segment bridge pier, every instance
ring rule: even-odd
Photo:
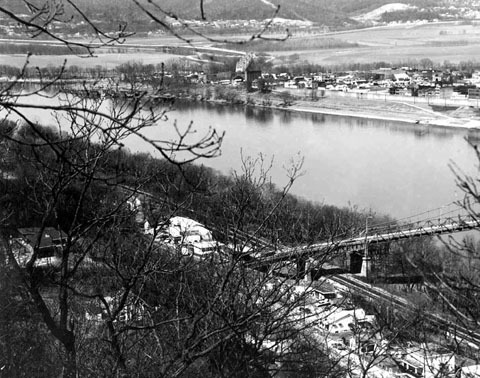
[[[346,263],[346,270],[353,274],[358,274],[358,275],[366,278],[370,277],[373,269],[373,261],[369,254],[365,255],[365,251],[355,251],[349,252]]]
[[[367,255],[362,258],[362,263],[361,270],[359,275],[363,277],[368,278],[371,276],[372,270],[372,263],[371,258]]]

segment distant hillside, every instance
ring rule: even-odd
[[[210,0],[205,2],[204,8],[208,16],[212,18],[229,19],[262,19],[271,17],[274,6],[280,5],[280,12],[279,17],[304,20],[327,24],[332,24],[340,20],[348,20],[354,17],[391,3],[401,3],[420,8],[426,8],[436,6],[440,6],[447,2],[443,0],[401,0],[397,1],[387,0],[300,0],[293,1],[289,0],[244,0],[236,3],[229,0]],[[175,9],[187,18],[192,18],[198,16],[198,0],[168,0],[163,2],[168,5],[169,9]]]
[[[280,13],[276,16],[288,19],[306,20],[325,25],[334,26],[342,25],[343,23],[354,24],[362,19],[362,15],[388,4],[395,3],[405,4],[419,8],[437,7],[448,4],[452,5],[452,0],[336,0],[243,0],[238,2],[231,0],[204,0],[204,11],[208,20],[231,20],[235,19],[256,20],[261,20],[272,17],[275,7],[280,4]],[[88,16],[98,20],[112,22],[122,21],[139,22],[145,21],[148,17],[138,9],[132,0],[73,0]],[[163,0],[159,3],[165,9],[174,13],[184,19],[200,19],[200,13],[199,0]],[[8,8],[18,13],[27,13],[22,0],[8,0]],[[465,0],[455,0],[463,5]],[[139,0],[145,4],[148,0]]]
[[[353,17],[363,14],[390,3],[402,3],[421,8],[426,7],[438,6],[446,1],[440,0],[402,0],[398,1],[386,0],[300,0],[293,1],[289,0],[243,0],[239,2],[232,2],[232,0],[209,0],[204,2],[204,9],[209,19],[253,19],[260,20],[272,17],[275,6],[280,5],[279,17],[290,19],[306,20],[327,25],[334,25],[340,22],[352,22]],[[199,14],[198,0],[167,0],[162,2],[169,10],[178,12],[183,18],[198,18]]]

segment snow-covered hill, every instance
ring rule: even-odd
[[[374,10],[369,12],[352,18],[357,21],[360,22],[377,21],[381,18],[384,13],[397,11],[401,11],[409,9],[415,9],[416,7],[407,4],[401,3],[391,3],[382,6]]]

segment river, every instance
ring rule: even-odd
[[[401,218],[437,208],[462,198],[463,194],[457,187],[450,166],[453,162],[464,172],[471,175],[478,175],[477,162],[473,148],[469,146],[466,139],[480,143],[480,131],[457,129],[346,117],[268,110],[207,104],[177,103],[172,111],[168,113],[168,120],[148,129],[146,133],[150,138],[167,139],[174,137],[172,124],[175,120],[179,128],[184,130],[191,121],[199,136],[210,127],[225,133],[221,156],[213,159],[203,159],[201,163],[227,174],[241,170],[241,155],[255,157],[262,152],[267,160],[274,157],[274,164],[270,172],[272,181],[280,187],[287,182],[285,167],[289,166],[291,158],[304,157],[303,174],[294,184],[292,193],[311,201],[339,206],[356,206],[360,209]],[[151,148],[139,139],[131,138],[124,143],[132,151],[152,152]],[[34,115],[40,123],[48,124],[52,118],[49,112],[35,111]]]
[[[179,128],[185,128],[191,121],[200,134],[210,126],[225,134],[221,157],[205,160],[201,163],[227,174],[234,170],[241,171],[241,155],[254,157],[261,153],[275,161],[271,171],[272,181],[280,186],[287,182],[285,170],[292,158],[297,159],[299,155],[304,157],[303,174],[294,185],[292,193],[312,201],[340,206],[353,206],[379,214],[386,214],[401,218],[443,206],[464,196],[457,187],[451,168],[452,163],[468,174],[477,175],[475,152],[465,139],[480,142],[480,131],[436,127],[356,118],[266,110],[255,108],[217,106],[209,104],[180,104],[169,115],[169,122],[148,131],[149,136],[157,138],[170,133],[165,131],[175,119]],[[132,151],[144,151],[149,149],[139,140],[130,140],[128,145]]]

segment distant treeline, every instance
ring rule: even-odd
[[[257,52],[276,51],[288,51],[309,50],[326,49],[359,47],[358,43],[354,43],[334,38],[320,38],[303,38],[287,39],[286,41],[256,40],[247,44],[239,45],[230,44],[221,46],[221,47],[243,51],[253,51]]]
[[[7,43],[0,43],[0,54],[27,54],[29,53],[35,55],[84,55],[89,52],[84,48],[74,46],[68,47],[64,45],[57,45],[35,44],[34,43],[26,44],[11,43],[5,42]]]
[[[390,62],[380,61],[368,63],[363,63],[355,62],[327,65],[316,64],[300,61],[298,54],[294,54],[284,57],[285,64],[275,65],[271,72],[277,73],[284,72],[289,72],[295,75],[305,74],[307,72],[327,72],[336,73],[348,71],[368,71],[377,70],[381,68],[390,68],[394,69],[402,67],[407,67],[415,69],[457,70],[469,74],[480,69],[480,61],[474,60],[462,61],[458,63],[453,63],[447,60],[441,63],[434,63],[430,58],[414,59],[407,59],[396,62]]]
[[[401,10],[383,13],[381,17],[381,22],[403,22],[421,20],[426,20],[431,21],[437,19],[441,19],[441,15],[437,11],[424,9],[404,9],[406,10]]]

